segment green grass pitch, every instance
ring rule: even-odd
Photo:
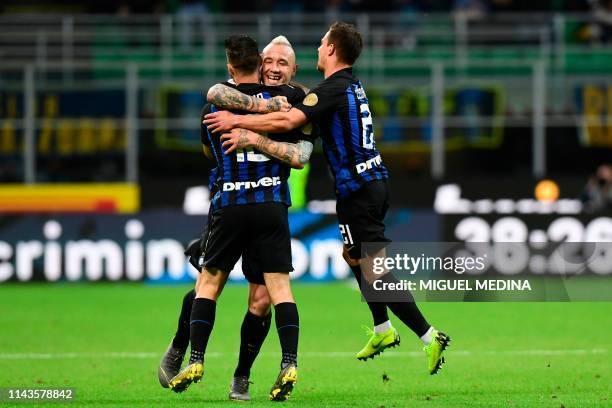
[[[612,380],[612,303],[421,303],[421,308],[430,322],[454,337],[439,375],[429,376],[419,340],[396,319],[392,320],[402,336],[401,346],[367,362],[357,361],[352,355],[367,341],[360,325],[370,325],[369,313],[353,287],[346,283],[294,285],[301,321],[299,381],[287,406],[388,407],[485,407],[500,406],[523,407],[585,407],[612,406],[611,388]],[[246,306],[246,286],[234,285],[227,287],[219,302],[215,327],[208,349],[203,382],[193,385],[181,395],[159,387],[156,371],[160,356],[174,333],[179,303],[188,286],[149,286],[142,284],[67,284],[22,286],[9,284],[0,286],[0,387],[40,388],[73,387],[76,399],[67,406],[142,407],[228,406],[238,404],[227,401],[227,392],[237,355],[240,325]],[[275,329],[271,331],[252,372],[251,401],[248,406],[271,406],[266,395],[278,371],[279,344]],[[56,403],[10,403],[4,400],[0,406],[63,406]]]

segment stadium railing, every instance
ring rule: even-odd
[[[480,19],[469,19],[463,14],[413,14],[400,12],[392,14],[232,14],[206,14],[187,17],[176,15],[138,15],[128,16],[98,15],[0,15],[0,27],[3,34],[0,40],[0,54],[5,62],[36,62],[61,61],[68,67],[73,61],[155,61],[163,65],[176,61],[208,61],[215,66],[223,66],[223,40],[230,33],[243,32],[255,37],[263,44],[277,34],[287,35],[299,51],[310,54],[331,21],[341,19],[355,22],[363,34],[367,49],[371,49],[374,54],[411,60],[450,59],[460,66],[471,59],[486,59],[547,58],[558,69],[571,68],[572,53],[585,54],[584,39],[579,29],[594,23],[592,14],[493,14]],[[585,52],[609,61],[610,51],[604,47],[590,48]]]
[[[498,147],[505,127],[530,128],[533,177],[543,177],[547,170],[547,128],[580,126],[584,139],[596,139],[607,130],[607,105],[596,101],[587,106],[590,99],[605,100],[612,77],[612,49],[605,46],[578,45],[567,32],[591,21],[591,15],[498,15],[477,23],[449,15],[269,15],[217,15],[197,16],[188,24],[177,16],[18,16],[0,15],[1,40],[0,90],[2,107],[0,153],[21,167],[14,180],[32,183],[42,180],[37,167],[54,165],[49,157],[93,154],[103,157],[110,155],[128,183],[138,181],[140,149],[151,143],[159,148],[198,151],[196,119],[203,89],[226,77],[222,40],[228,33],[243,32],[256,36],[262,45],[275,35],[284,34],[295,44],[300,66],[299,80],[313,86],[321,77],[315,70],[316,46],[329,21],[339,18],[355,21],[363,34],[367,45],[356,69],[365,83],[375,117],[380,148],[430,155],[430,173],[437,179],[447,174],[446,152],[463,146]],[[113,109],[92,108],[96,101]],[[183,32],[184,24],[193,25],[191,34]],[[53,152],[43,152],[53,138]],[[71,98],[90,103],[68,102]],[[178,109],[168,105],[177,101]]]

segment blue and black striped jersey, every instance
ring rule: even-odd
[[[211,185],[211,206],[213,210],[232,205],[238,205],[269,202],[280,202],[290,207],[291,202],[287,180],[290,173],[290,167],[252,148],[244,149],[238,149],[227,156],[220,140],[221,133],[209,133],[206,126],[202,125],[201,139],[202,143],[210,147],[216,160],[217,166],[213,171],[216,180]],[[223,84],[229,86],[249,95],[254,95],[267,99],[277,96],[285,96],[292,105],[296,104],[302,101],[305,95],[303,90],[288,85],[276,86],[267,86],[260,84],[245,84],[235,85],[227,82]],[[284,134],[274,135],[274,139],[295,143],[300,139],[304,138],[300,130],[297,129]],[[214,105],[209,105],[211,113],[218,110]],[[206,112],[206,106],[202,113],[202,118]],[[246,112],[233,112],[239,114],[246,114]]]
[[[382,162],[381,157],[375,146],[372,118],[366,94],[360,81],[353,76],[351,68],[346,68],[335,73],[327,78],[309,93],[304,99],[302,103],[294,106],[304,112],[310,122],[317,126],[322,140],[323,149],[335,180],[336,195],[340,198],[345,198],[358,190],[365,184],[374,180],[380,180],[388,178],[388,171]]]

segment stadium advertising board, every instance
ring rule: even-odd
[[[497,244],[510,249],[506,257],[499,262],[496,269],[502,274],[512,274],[514,270],[526,270],[535,275],[556,274],[553,265],[555,259],[562,251],[565,258],[569,250],[584,257],[589,254],[587,263],[577,263],[575,273],[591,273],[597,275],[612,276],[612,251],[608,250],[609,245],[603,245],[603,250],[591,255],[593,243],[612,243],[612,217],[605,213],[584,213],[580,200],[570,199],[560,199],[552,201],[539,200],[530,198],[510,199],[483,199],[473,200],[462,196],[461,187],[455,183],[438,187],[434,204],[435,211],[442,216],[442,238],[450,242],[471,242]],[[519,244],[509,246],[508,243]]]
[[[134,213],[139,210],[140,202],[140,185],[129,183],[69,183],[67,184],[46,184],[18,185],[10,184],[0,185],[0,212],[5,213],[101,213]]]
[[[88,215],[35,215],[5,217],[0,228],[0,282],[15,281],[21,282],[42,281],[52,282],[63,281],[141,281],[165,283],[192,281],[198,273],[187,261],[183,252],[186,245],[198,237],[206,220],[205,216],[186,215],[178,210],[143,212],[137,215],[92,214]],[[292,232],[293,278],[305,281],[327,281],[346,278],[351,273],[342,257],[342,243],[335,215],[304,212],[290,212],[290,227]],[[413,239],[418,236],[426,236],[433,240],[437,239],[437,216],[430,211],[413,213],[406,210],[394,210],[388,215],[391,222],[390,235],[396,239]],[[230,275],[232,281],[244,281],[239,262]]]

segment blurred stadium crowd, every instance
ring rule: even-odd
[[[612,51],[607,44],[612,40],[612,0],[316,0],[312,1],[130,0],[93,1],[5,0],[0,3],[0,171],[0,183],[20,183],[27,179],[23,145],[27,124],[33,124],[35,182],[103,182],[127,180],[128,162],[136,166],[145,201],[171,201],[205,178],[211,165],[201,158],[197,120],[205,88],[227,77],[222,39],[235,31],[249,33],[262,43],[279,34],[287,35],[296,48],[299,81],[312,87],[322,78],[315,68],[316,48],[326,24],[340,18],[356,22],[364,32],[366,48],[356,69],[368,87],[368,96],[376,124],[376,140],[395,179],[415,183],[412,189],[399,188],[401,201],[421,205],[420,196],[409,192],[427,190],[422,196],[433,197],[431,180],[481,181],[489,189],[518,189],[512,195],[530,195],[531,181],[545,176],[565,179],[563,194],[582,199],[588,209],[606,208],[610,200],[610,173],[597,168],[609,162],[612,145]],[[311,198],[324,199],[333,195],[320,151],[314,153],[308,190]],[[138,122],[134,133],[137,158],[130,161],[125,127],[128,117]],[[432,139],[437,126],[445,143],[439,156],[433,155]],[[33,107],[28,121],[26,68],[29,64],[33,69],[30,97]],[[136,66],[136,81],[126,81],[129,66]],[[530,181],[504,185],[497,177]],[[436,173],[435,156],[445,167]],[[441,67],[439,76],[434,75],[435,66]]]
[[[548,11],[583,11],[595,10],[611,12],[612,6],[611,0],[535,0],[531,1],[515,0],[307,0],[259,0],[249,1],[243,0],[227,2],[220,0],[164,0],[148,1],[144,0],[82,1],[35,1],[7,0],[0,7],[3,12],[49,11],[64,11],[88,13],[101,13],[108,14],[118,12],[147,13],[183,13],[255,11],[260,12],[330,12],[438,12],[459,11],[472,13],[474,16],[497,12]]]

